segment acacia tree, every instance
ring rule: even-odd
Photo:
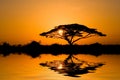
[[[58,38],[66,40],[69,44],[69,45],[73,45],[73,44],[81,39],[90,38],[88,37],[97,36],[107,36],[101,32],[97,31],[97,30],[92,28],[88,28],[87,26],[79,24],[68,24],[66,25],[61,25],[57,26],[53,29],[47,32],[44,32],[39,35],[44,36],[51,38]],[[71,56],[70,54],[66,60],[70,59],[72,57],[72,53]]]
[[[49,31],[48,32],[44,32],[39,35],[44,36],[52,38],[60,38],[65,40],[70,44],[68,45],[73,45],[73,44],[81,39],[90,38],[88,37],[97,36],[106,36],[106,35],[102,33],[97,31],[96,29],[90,28],[89,28],[86,26],[78,24],[69,24],[65,25],[60,25]]]

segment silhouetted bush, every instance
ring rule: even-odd
[[[33,41],[29,43],[24,45],[10,45],[10,44],[6,42],[0,45],[0,54],[4,55],[5,56],[6,56],[12,53],[14,54],[15,53],[21,54],[22,53],[29,55],[33,57],[38,57],[39,55],[44,53],[45,54],[51,54],[55,55],[64,54],[91,54],[97,56],[98,56],[104,53],[105,54],[120,54],[120,45],[103,45],[99,43],[95,43],[90,45],[71,45],[73,46],[67,45],[54,44],[50,45],[41,45],[39,42]]]

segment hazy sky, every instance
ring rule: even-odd
[[[105,37],[95,37],[84,40],[79,41],[78,44],[88,44],[96,42],[99,42],[105,44],[120,44],[120,0],[0,0],[0,42],[8,42],[12,44],[24,44],[29,42],[33,40],[39,41],[43,44],[63,43],[67,44],[66,43],[66,41],[58,39],[50,39],[43,37],[39,36],[39,34],[45,31],[47,31],[53,28],[58,25],[63,24],[67,24],[76,23],[83,24],[89,27],[98,29],[98,31],[100,31],[108,35]]]

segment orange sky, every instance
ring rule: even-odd
[[[76,23],[83,24],[89,27],[95,28],[104,33],[108,35],[105,37],[95,37],[79,41],[78,44],[88,44],[98,42],[105,44],[120,44],[120,38],[119,34],[120,26],[119,28],[120,22],[120,4],[119,6],[120,0],[0,0],[0,42],[8,42],[12,44],[25,44],[32,41],[32,40],[41,41],[42,44],[48,44],[59,43],[66,44],[67,42],[63,40],[59,39],[50,39],[43,37],[39,36],[39,34],[45,31],[47,31],[53,28],[58,25],[63,24],[67,24]]]

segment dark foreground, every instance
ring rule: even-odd
[[[102,54],[120,54],[120,45],[104,45],[97,43],[89,45],[72,45],[74,46],[66,45],[61,45],[57,44],[49,45],[42,45],[35,41],[32,41],[31,43],[24,45],[11,45],[7,43],[2,43],[4,44],[0,45],[0,54],[4,55],[5,56],[6,56],[12,53],[14,54],[15,53],[20,53],[18,54],[24,53],[33,57],[38,57],[39,55],[45,53],[43,54],[48,54],[50,53],[54,55],[65,54],[79,54],[77,53],[89,54],[93,55],[98,56]]]

